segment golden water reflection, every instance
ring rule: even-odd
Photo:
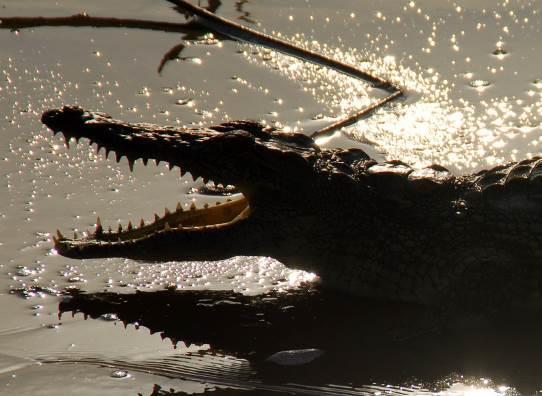
[[[346,129],[345,133],[355,140],[371,143],[389,159],[400,159],[416,167],[439,163],[458,173],[463,173],[537,155],[541,140],[542,93],[534,82],[525,94],[525,98],[492,93],[494,82],[474,78],[472,73],[467,73],[454,82],[447,79],[432,68],[408,68],[394,56],[379,57],[373,53],[350,48],[332,48],[298,34],[288,39],[299,45],[360,67],[376,75],[390,80],[406,91],[406,99],[391,104],[370,117]],[[364,83],[345,76],[339,73],[270,51],[252,47],[244,53],[249,62],[265,65],[293,81],[301,82],[304,91],[310,93],[326,110],[327,121],[341,118],[373,103],[385,94]]]

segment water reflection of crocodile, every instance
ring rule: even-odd
[[[181,207],[150,223],[107,232],[98,221],[95,233],[71,240],[60,235],[54,241],[59,254],[75,258],[119,256],[152,261],[183,260],[217,260],[237,255],[264,255],[276,258],[288,266],[318,273],[324,286],[355,294],[387,299],[435,304],[446,301],[490,308],[513,302],[538,302],[541,277],[542,160],[536,158],[501,166],[474,174],[457,177],[438,165],[416,170],[399,161],[377,163],[361,150],[321,149],[306,135],[279,131],[250,121],[236,121],[201,129],[162,127],[146,124],[130,124],[113,119],[102,113],[87,112],[76,106],[45,112],[41,120],[55,132],[62,131],[67,138],[86,138],[107,152],[114,151],[118,158],[126,156],[132,168],[136,159],[163,161],[197,177],[237,187],[242,194],[232,201],[215,206],[183,211]]]
[[[181,352],[178,360],[168,359],[166,374],[181,377],[188,372],[200,372],[212,385],[213,381],[241,388],[256,388],[262,394],[265,389],[304,395],[303,389],[313,389],[313,394],[346,394],[351,387],[360,391],[347,394],[373,394],[377,391],[368,384],[420,385],[432,391],[443,390],[455,381],[451,373],[464,375],[463,382],[482,377],[513,387],[523,394],[533,394],[542,384],[537,363],[542,349],[539,334],[540,320],[522,312],[511,312],[496,326],[491,322],[470,326],[468,330],[448,328],[406,339],[397,339],[406,332],[421,332],[434,324],[430,310],[418,305],[377,301],[333,293],[310,286],[286,293],[272,292],[257,296],[248,296],[229,291],[168,290],[130,294],[104,293],[80,293],[60,303],[60,312],[80,312],[91,318],[110,318],[112,314],[126,325],[136,324],[177,343],[209,345],[209,350],[198,352],[198,357],[187,366]],[[267,361],[268,357],[276,351],[316,347],[326,353],[309,364],[298,366],[278,366]],[[139,370],[159,375],[163,364],[143,361],[139,364],[132,362],[127,368],[131,371]],[[390,387],[388,393],[394,395],[411,392]],[[431,395],[417,388],[416,395]],[[337,384],[337,389],[326,384]],[[233,362],[247,362],[242,365]]]

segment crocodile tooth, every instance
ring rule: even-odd
[[[96,221],[95,234],[97,236],[101,235],[103,232],[103,227],[102,227],[100,218],[98,217]]]
[[[182,206],[180,202],[178,202],[176,207],[176,211],[178,212],[182,212],[183,210]]]
[[[155,213],[154,216],[154,221],[156,222],[160,220],[160,216],[159,218],[158,214]]]
[[[133,228],[133,226],[130,220],[128,223],[128,226],[127,227],[130,232]]]
[[[64,138],[65,142],[65,145],[67,149],[70,149],[70,138],[67,134],[63,133]]]
[[[60,240],[64,239],[64,237],[61,232],[57,229],[56,234],[58,239]]]
[[[195,204],[193,201],[190,207],[191,208],[189,209],[193,211],[197,209]]]
[[[140,228],[143,228],[145,226],[145,222],[144,222],[143,218],[141,218],[140,223]]]
[[[54,234],[52,237],[54,245],[56,246],[58,244],[59,240]]]
[[[164,212],[164,216],[169,216],[170,214],[170,212],[168,208],[166,207]]]
[[[168,222],[165,222],[164,226],[164,230],[167,231],[171,230],[171,228]]]
[[[121,224],[119,222],[118,227],[118,232],[119,234],[123,232],[122,231],[123,229]]]

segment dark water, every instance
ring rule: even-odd
[[[0,394],[121,394],[164,395],[208,392],[215,394],[402,394],[437,393],[475,396],[536,393],[541,387],[539,324],[533,313],[508,313],[489,320],[465,319],[439,327],[439,313],[413,306],[399,306],[323,293],[310,284],[314,275],[290,270],[268,257],[239,257],[217,263],[205,262],[150,264],[118,259],[76,261],[51,253],[51,234],[57,227],[66,233],[91,228],[99,214],[105,225],[151,218],[165,206],[201,204],[218,198],[188,193],[202,181],[170,173],[167,168],[137,165],[132,175],[124,162],[106,161],[85,145],[68,150],[38,122],[42,110],[74,103],[128,120],[178,125],[219,123],[225,119],[254,118],[308,133],[374,101],[376,94],[360,82],[261,48],[217,39],[204,32],[178,33],[131,28],[51,27],[0,31],[0,319]],[[438,162],[460,173],[538,154],[541,131],[540,11],[538,2],[450,1],[248,1],[214,2],[218,14],[365,68],[404,87],[408,94],[404,100],[320,143],[326,147],[359,146],[379,158],[398,158],[415,165]],[[165,1],[0,1],[0,16],[65,16],[87,11],[89,15],[181,22],[185,19]],[[267,358],[280,351],[305,349],[276,364]]]

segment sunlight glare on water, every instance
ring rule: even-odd
[[[219,39],[209,33],[195,39],[177,34],[129,29],[50,27],[0,32],[0,131],[4,145],[0,146],[1,181],[0,198],[0,268],[1,272],[0,384],[15,394],[58,394],[62,389],[80,394],[153,394],[152,384],[161,384],[166,389],[200,393],[208,390],[205,381],[215,384],[241,372],[250,379],[256,369],[247,360],[218,354],[205,355],[209,345],[184,346],[179,342],[167,342],[135,321],[125,323],[115,312],[106,312],[93,321],[80,314],[58,316],[58,304],[63,292],[116,292],[133,295],[139,291],[178,290],[231,290],[251,295],[276,290],[282,292],[315,280],[315,275],[288,269],[269,257],[236,257],[219,262],[143,263],[125,259],[69,260],[51,250],[53,232],[58,228],[68,236],[93,228],[99,215],[106,225],[147,220],[180,202],[185,207],[212,201],[210,197],[187,195],[192,186],[202,183],[166,170],[166,166],[143,166],[139,160],[132,175],[124,158],[118,165],[84,144],[68,149],[38,122],[43,110],[73,103],[129,121],[176,125],[210,125],[230,119],[259,119],[283,129],[308,133],[384,97],[384,93],[352,78],[278,54],[272,50]],[[327,147],[360,145],[375,157],[401,160],[418,167],[437,162],[460,174],[541,153],[542,75],[540,68],[540,6],[535,2],[477,0],[453,1],[420,0],[393,2],[344,0],[344,8],[329,2],[314,0],[302,2],[223,2],[219,13],[304,47],[361,67],[406,89],[406,97],[387,106],[370,117],[319,143]],[[90,14],[174,21],[182,20],[166,2],[139,0],[119,3],[4,0],[0,5],[1,15],[69,15],[84,11]],[[311,393],[381,395],[428,394],[459,396],[512,396],[516,389],[462,376],[433,392],[422,387],[400,388],[400,381],[354,388],[349,378],[344,384],[279,388]],[[426,351],[416,349],[414,357],[427,367],[448,370],[448,359],[424,362]],[[159,64],[165,52],[182,42],[186,47],[182,54],[164,65]],[[369,365],[390,374],[391,358],[384,354],[382,362],[369,360]],[[522,376],[524,368],[506,366],[504,378]],[[352,357],[355,364],[368,363],[366,354]],[[478,374],[453,360],[454,369]],[[168,320],[182,324],[182,314]],[[80,364],[60,363],[62,357]],[[352,379],[363,373],[357,366]],[[492,362],[499,358],[475,356]],[[398,371],[410,371],[408,363]]]
[[[517,11],[509,1],[495,4],[480,0],[474,5],[452,7],[435,15],[425,12],[432,7],[422,1],[409,3],[402,8],[383,5],[381,9],[359,23],[361,34],[368,44],[366,49],[330,46],[299,33],[284,38],[301,46],[354,65],[395,83],[406,91],[406,98],[390,105],[376,114],[348,128],[346,133],[356,140],[371,143],[389,159],[398,159],[417,167],[438,163],[458,173],[464,173],[536,155],[541,138],[542,94],[527,72],[521,80],[511,62],[520,57],[526,61],[530,72],[534,71],[527,57],[536,55],[533,38],[527,31],[539,29],[539,25],[532,22],[531,14],[536,16],[537,10],[527,7]],[[293,81],[302,82],[304,91],[310,92],[323,107],[328,118],[339,118],[362,108],[382,96],[382,92],[372,89],[366,84],[327,69],[305,64],[300,61],[253,47],[243,53],[250,62],[261,64]],[[382,25],[378,32],[363,34],[365,24],[376,21]],[[428,44],[405,46],[404,39],[417,41],[426,35]],[[502,27],[495,37],[490,35],[489,27],[494,24]],[[430,53],[434,66],[428,67],[424,60]],[[396,50],[406,54],[403,58],[388,54]],[[456,31],[455,25],[461,25],[462,30]],[[274,31],[270,33],[280,36],[280,32]],[[532,47],[523,43],[527,39]],[[309,132],[313,127],[304,127]],[[400,39],[404,48],[398,45]]]
[[[357,141],[369,142],[384,153],[388,159],[398,159],[417,167],[439,163],[458,173],[494,166],[502,162],[522,159],[519,150],[524,151],[524,156],[532,156],[540,142],[542,106],[541,94],[535,93],[528,106],[523,102],[510,97],[481,99],[477,104],[455,96],[453,87],[434,70],[415,70],[402,66],[394,57],[376,58],[369,53],[362,53],[355,49],[330,49],[314,41],[305,41],[297,36],[290,41],[349,63],[364,66],[374,74],[388,78],[407,91],[407,98],[393,104],[369,118],[360,121],[345,132]],[[245,51],[248,60],[266,65],[294,81],[303,81],[305,91],[309,91],[328,111],[328,121],[332,113],[336,119],[368,106],[383,95],[364,83],[334,72],[311,65],[301,67],[302,62],[279,54],[270,57],[268,62],[263,62],[257,51]],[[487,87],[491,83],[481,80],[472,80],[467,84],[476,89]],[[526,140],[532,135],[534,140],[521,144],[528,147],[515,148],[518,139]]]

